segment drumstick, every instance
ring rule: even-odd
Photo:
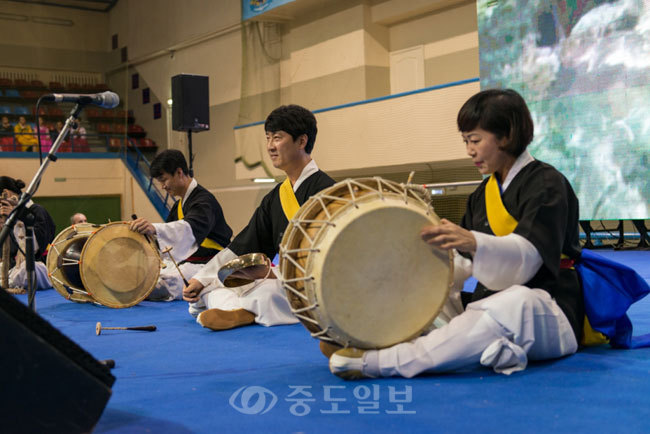
[[[173,248],[174,247],[168,246],[161,252],[164,253],[162,254],[167,253],[170,258],[178,271],[186,287],[189,286],[189,283],[184,276],[180,268],[174,258],[170,253]]]
[[[145,326],[127,327],[102,327],[101,323],[97,321],[96,326],[96,335],[100,335],[102,330],[128,330],[151,331],[156,331],[156,326],[154,325]]]
[[[152,241],[147,234],[143,234],[148,243],[152,246],[155,252],[159,259],[161,266],[162,269],[166,268],[166,265],[162,259],[158,251],[157,244]],[[135,213],[131,215],[132,219],[132,220],[136,220],[138,218],[136,214]]]

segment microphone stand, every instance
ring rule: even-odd
[[[66,123],[53,144],[47,156],[43,161],[39,169],[27,188],[22,194],[16,206],[7,219],[0,233],[0,245],[2,245],[13,230],[18,220],[26,221],[26,250],[25,254],[28,288],[28,304],[29,308],[35,311],[34,297],[36,288],[34,251],[33,244],[33,232],[34,218],[31,214],[27,205],[35,193],[40,183],[45,170],[51,161],[53,162],[57,160],[56,153],[71,127],[76,121],[84,106],[84,103],[77,103],[71,111]]]

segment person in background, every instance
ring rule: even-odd
[[[87,223],[87,217],[82,213],[75,213],[70,217],[70,221],[71,225],[73,225],[83,223]]]
[[[45,262],[47,249],[55,236],[55,224],[46,209],[30,200],[26,205],[34,217],[33,229],[34,233],[34,251],[36,282],[37,289],[45,289],[51,287]],[[11,287],[22,288],[27,288],[27,276],[24,255],[26,251],[25,242],[25,226],[23,217],[15,224],[11,246],[11,269],[9,273],[9,282]],[[24,181],[6,176],[0,176],[0,191],[2,195],[0,202],[0,217],[4,221],[13,211],[25,185]]]
[[[6,151],[14,151],[14,126],[10,122],[8,116],[2,116],[0,127],[0,149]]]
[[[50,148],[51,148],[52,142],[50,135],[50,129],[45,123],[44,119],[41,117],[39,117],[39,123],[38,130],[40,134],[41,148],[42,152],[45,153],[49,152]],[[38,141],[38,136],[37,139]]]
[[[15,139],[17,143],[20,147],[23,152],[33,151],[35,146],[37,143],[37,139],[34,133],[34,131],[29,124],[26,123],[26,118],[23,116],[19,116],[19,123],[14,126]]]

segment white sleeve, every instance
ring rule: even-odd
[[[193,276],[193,279],[198,280],[204,287],[216,281],[218,277],[218,272],[221,267],[228,262],[238,257],[234,252],[227,248],[224,248],[207,263],[198,273]]]
[[[523,237],[514,233],[499,237],[478,232],[472,230],[477,242],[477,249],[473,259],[473,276],[487,288],[496,291],[508,288],[513,285],[520,285],[526,283],[537,273],[543,262],[539,253],[532,243]]]
[[[463,288],[465,280],[472,275],[472,261],[462,256],[455,250],[453,250],[453,282],[451,286],[448,298],[444,304],[438,317],[438,320],[442,320],[444,323],[448,323],[451,319],[460,314],[464,311],[462,304],[460,293]]]
[[[193,234],[190,224],[184,220],[179,220],[167,223],[152,223],[156,231],[159,246],[163,250],[170,246],[174,248],[170,251],[177,263],[186,259],[198,249],[198,245]]]

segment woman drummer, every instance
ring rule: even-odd
[[[552,166],[534,159],[526,149],[533,138],[533,122],[525,100],[514,90],[485,90],[471,97],[460,110],[457,121],[467,152],[482,175],[489,175],[469,198],[466,211],[460,226],[443,219],[441,225],[422,228],[421,236],[424,241],[443,250],[454,250],[455,283],[449,303],[454,305],[458,314],[447,324],[413,341],[377,351],[365,351],[349,348],[337,351],[330,359],[330,371],[344,378],[391,376],[411,377],[423,372],[446,372],[484,365],[505,374],[525,369],[528,361],[562,357],[576,352],[581,336],[584,314],[581,284],[572,263],[580,257],[578,218],[578,199],[566,178]],[[459,301],[459,292],[468,276],[474,276],[478,282],[470,303],[463,309]]]

